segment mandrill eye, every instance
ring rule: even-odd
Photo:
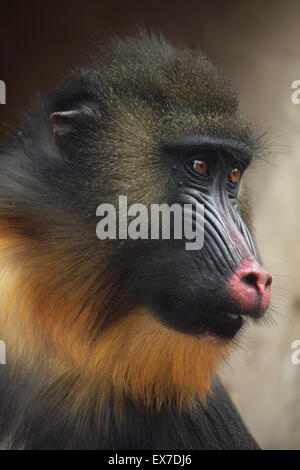
[[[205,175],[207,172],[208,166],[206,162],[202,160],[196,160],[192,163],[194,163],[194,170],[195,170],[197,174],[201,175]]]
[[[233,169],[232,169],[229,176],[232,183],[236,183],[239,182],[241,175],[241,173],[239,169],[235,168]]]

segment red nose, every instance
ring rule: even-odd
[[[262,267],[256,260],[246,260],[242,265],[235,273],[229,281],[229,291],[231,299],[238,307],[242,313],[255,312],[262,314],[266,311],[269,306],[271,298],[271,289],[272,277],[269,272]]]

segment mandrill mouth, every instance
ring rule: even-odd
[[[183,277],[176,272],[176,265],[172,270],[179,281],[175,284],[162,283],[159,287],[151,285],[151,278],[146,279],[150,284],[143,281],[143,300],[145,304],[150,306],[157,317],[162,323],[177,331],[195,336],[200,340],[209,337],[217,339],[232,340],[248,318],[261,319],[270,305],[272,276],[254,259],[249,257],[238,267],[221,276],[214,277],[202,275],[199,282],[195,271]],[[161,275],[160,278],[168,279],[166,275]]]
[[[206,318],[201,317],[201,325],[200,332],[199,330],[197,336],[200,340],[205,336],[211,336],[227,340],[231,340],[235,336],[242,326],[244,322],[242,315],[235,314],[224,312],[219,312]]]
[[[237,314],[233,314],[229,313],[228,314],[227,313],[228,317],[235,321],[239,319],[240,317],[241,316]]]

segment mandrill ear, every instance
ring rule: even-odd
[[[77,130],[80,119],[80,114],[81,114],[79,110],[72,110],[68,111],[64,111],[52,113],[50,117],[53,127],[53,135],[54,141],[59,148],[64,148],[65,144],[69,141]]]
[[[89,136],[89,134],[95,131],[98,123],[99,117],[96,110],[93,105],[82,104],[75,108],[54,112],[50,116],[53,128],[53,139],[59,150],[62,155],[73,158],[78,153],[79,149],[82,149]]]

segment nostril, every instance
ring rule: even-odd
[[[247,284],[256,287],[258,282],[258,276],[254,273],[250,273],[246,275],[241,279]]]
[[[265,284],[265,287],[267,287],[271,285],[272,283],[272,277],[270,274]]]

